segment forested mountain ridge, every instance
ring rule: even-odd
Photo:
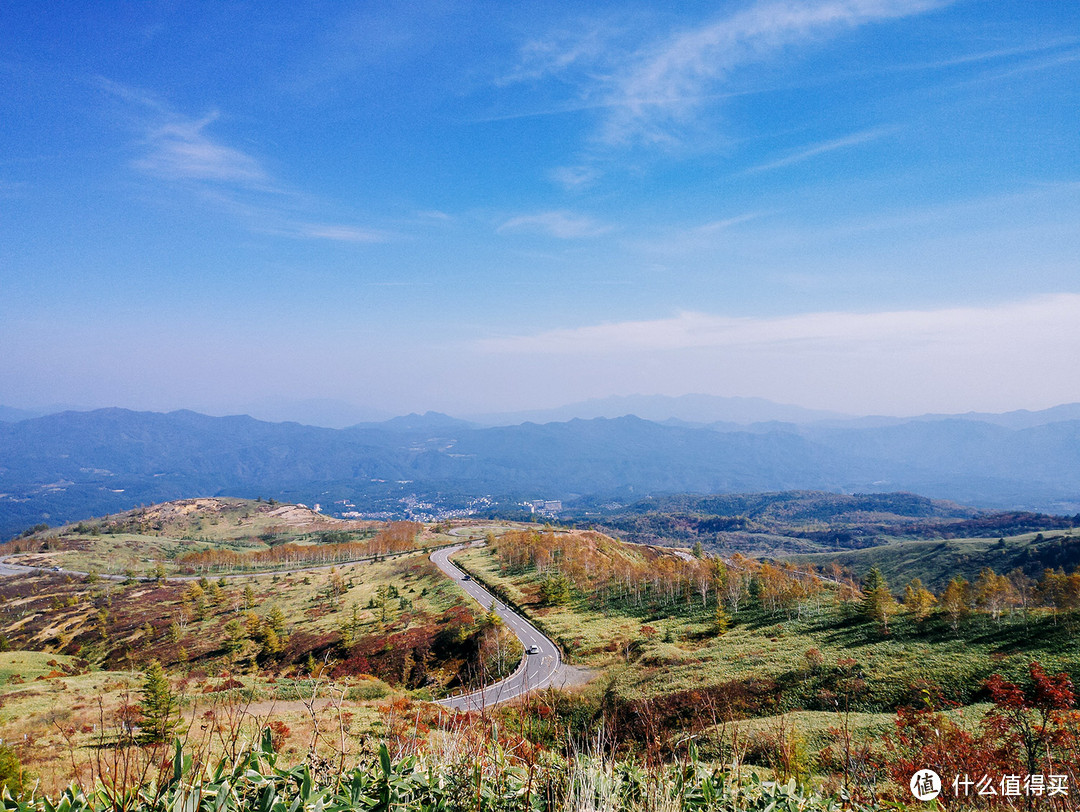
[[[681,546],[727,557],[736,553],[758,557],[773,557],[827,568],[834,562],[861,577],[876,566],[897,584],[918,577],[937,588],[958,574],[973,581],[985,566],[1005,573],[1017,568],[1035,578],[1047,568],[1070,571],[1080,565],[1080,515],[1060,516],[1022,511],[985,511],[906,493],[843,494],[795,491],[787,492],[701,496],[689,494],[648,498],[621,508],[611,508],[601,515],[573,514],[569,517],[609,534],[635,543]]]
[[[907,491],[982,507],[1036,510],[1071,514],[1080,510],[1080,421],[1071,420],[1019,429],[966,420],[914,420],[898,425],[861,428],[781,424],[729,430],[661,424],[632,416],[483,428],[435,414],[335,430],[290,423],[268,423],[245,416],[211,417],[188,411],[159,413],[106,409],[89,412],[70,412],[0,424],[0,537],[44,521],[53,523],[122,510],[135,505],[201,495],[268,496],[293,501],[351,504],[404,517],[418,500],[451,510],[485,495],[504,502],[540,498],[597,504],[612,500],[624,505],[650,495],[685,493],[714,494],[801,490],[859,493]]]

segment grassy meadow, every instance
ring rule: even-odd
[[[1080,643],[1077,618],[1059,618],[1047,612],[1014,612],[997,619],[973,612],[954,630],[947,619],[935,614],[921,621],[899,611],[886,634],[878,625],[859,616],[857,606],[842,601],[829,589],[805,600],[797,610],[769,612],[749,601],[736,613],[729,609],[730,625],[722,635],[716,631],[714,594],[703,603],[698,593],[687,593],[676,605],[650,604],[635,607],[599,601],[591,593],[577,593],[563,605],[545,607],[539,599],[536,572],[503,573],[491,548],[474,548],[458,554],[454,559],[536,617],[550,634],[560,641],[571,660],[613,674],[620,695],[632,699],[653,697],[715,685],[752,680],[770,680],[777,689],[775,709],[824,708],[821,696],[846,661],[864,685],[856,698],[859,707],[877,711],[892,710],[924,685],[935,685],[947,699],[965,704],[978,698],[978,685],[994,672],[1018,679],[1033,658],[1056,671],[1066,670],[1080,681]]]
[[[187,500],[26,534],[5,546],[14,561],[40,567],[38,572],[0,579],[0,738],[14,748],[27,774],[51,793],[77,775],[84,780],[121,751],[140,727],[144,675],[159,662],[177,701],[175,730],[205,761],[236,754],[272,726],[278,752],[297,761],[315,757],[343,764],[371,756],[379,741],[407,740],[418,730],[437,729],[453,716],[429,703],[432,698],[479,685],[517,662],[501,663],[518,641],[491,621],[429,561],[425,550],[505,531],[508,526],[483,522],[432,525],[337,522],[300,507],[238,500]],[[364,560],[312,565],[305,557],[293,572],[248,570],[247,552],[292,547],[316,554],[361,551]],[[192,562],[182,557],[200,549],[217,556]],[[205,574],[174,575],[195,566]],[[425,708],[421,718],[409,708]]]
[[[716,774],[795,781],[793,792],[854,792],[851,781],[861,780],[860,802],[903,801],[897,720],[941,712],[935,724],[960,742],[990,735],[981,723],[996,712],[991,676],[1029,686],[1032,662],[1080,681],[1080,613],[1069,608],[1070,580],[1062,574],[1054,602],[1032,581],[1029,602],[990,609],[971,584],[960,612],[930,602],[917,611],[833,568],[834,582],[803,568],[736,557],[725,562],[656,546],[622,543],[601,533],[497,522],[341,526],[303,508],[233,500],[189,500],[23,536],[16,557],[71,570],[114,547],[114,567],[158,572],[154,579],[108,578],[48,570],[0,579],[0,736],[28,774],[53,793],[73,778],[92,783],[153,753],[142,730],[152,723],[146,680],[159,662],[175,706],[171,730],[202,763],[239,758],[270,734],[275,755],[322,771],[326,782],[357,764],[379,763],[381,745],[403,770],[437,752],[470,752],[497,775],[499,759],[522,770],[559,762],[566,771],[583,753],[601,759],[589,769],[645,769],[643,780],[661,786],[669,766],[690,761]],[[456,716],[430,701],[502,674],[509,632],[473,605],[426,557],[427,548],[484,538],[487,545],[460,550],[453,560],[552,636],[581,680],[475,716]],[[383,552],[361,560],[302,567],[293,572],[246,570],[249,550],[298,549],[343,556],[379,543]],[[949,540],[949,549],[1016,555],[1032,545],[1058,542],[1046,537]],[[915,565],[934,542],[896,543],[880,569],[887,574]],[[1000,725],[993,744],[950,747],[957,752],[1008,752]],[[926,744],[908,736],[908,750]]]

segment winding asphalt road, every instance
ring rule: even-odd
[[[527,654],[513,674],[480,690],[439,700],[439,704],[460,711],[480,710],[522,696],[530,691],[541,689],[554,682],[561,666],[560,654],[556,645],[524,618],[506,606],[449,561],[449,555],[463,548],[465,544],[435,551],[430,557],[432,562],[484,608],[489,610],[494,605],[495,612],[520,640],[527,652],[534,645],[537,653]]]
[[[32,567],[19,564],[8,564],[7,559],[11,556],[4,556],[0,558],[0,577],[4,576],[26,574],[35,574],[39,572],[44,571],[43,568]]]

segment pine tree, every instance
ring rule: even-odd
[[[175,729],[177,722],[176,715],[178,704],[167,677],[161,665],[157,660],[152,660],[144,674],[140,694],[142,698],[140,707],[144,720],[142,727],[142,735],[146,742],[163,742]]]
[[[888,618],[896,609],[896,603],[888,587],[886,580],[881,572],[877,567],[873,567],[868,573],[863,582],[862,587],[863,594],[862,611],[865,616],[876,621],[881,625],[884,632],[888,635]]]
[[[259,643],[260,643],[260,648],[259,656],[263,658],[271,657],[277,654],[281,651],[281,644],[277,634],[272,626],[266,625],[261,628]]]
[[[239,620],[234,618],[225,625],[225,638],[224,642],[226,651],[231,655],[238,655],[242,649],[247,638],[246,631],[244,627]]]
[[[714,623],[717,636],[722,636],[729,629],[731,622],[731,616],[724,610],[723,605],[718,602],[716,608],[714,615]]]
[[[546,577],[541,583],[539,590],[539,596],[545,605],[563,605],[569,602],[571,595],[571,585],[569,579],[561,574]]]
[[[13,748],[4,743],[0,743],[0,790],[4,790],[14,796],[22,792],[24,781],[23,769],[17,753]]]
[[[277,605],[272,605],[266,616],[266,622],[272,628],[279,638],[283,636],[285,632],[286,618],[283,612]],[[354,620],[356,613],[356,608],[354,605]]]

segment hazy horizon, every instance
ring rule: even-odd
[[[938,0],[745,1],[664,6],[643,2],[555,3],[537,7],[392,2],[361,7],[144,3],[121,9],[14,2],[1,12],[0,187],[0,404],[31,409],[57,403],[226,413],[251,404],[309,400],[357,405],[375,418],[434,410],[457,416],[537,409],[633,392],[750,397],[861,416],[1037,410],[1080,400],[1080,91],[1080,4]]]
[[[267,422],[293,422],[325,428],[346,428],[360,424],[376,424],[394,419],[433,414],[473,423],[477,426],[514,425],[524,422],[560,422],[577,418],[633,416],[660,422],[672,419],[701,424],[720,422],[749,424],[773,422],[812,423],[818,421],[903,420],[923,418],[977,415],[1038,414],[1058,408],[1080,406],[1076,403],[1062,403],[1043,409],[1015,409],[992,413],[983,411],[855,414],[810,409],[800,405],[750,397],[727,397],[688,393],[678,396],[636,394],[596,398],[525,410],[449,414],[429,409],[397,413],[384,412],[363,405],[343,401],[272,399],[220,409],[195,405],[183,405],[159,409],[143,409],[117,403],[93,405],[77,404],[50,404],[35,408],[23,408],[0,402],[0,421],[18,420],[69,411],[84,412],[113,408],[162,413],[187,410],[213,417],[248,416]]]

